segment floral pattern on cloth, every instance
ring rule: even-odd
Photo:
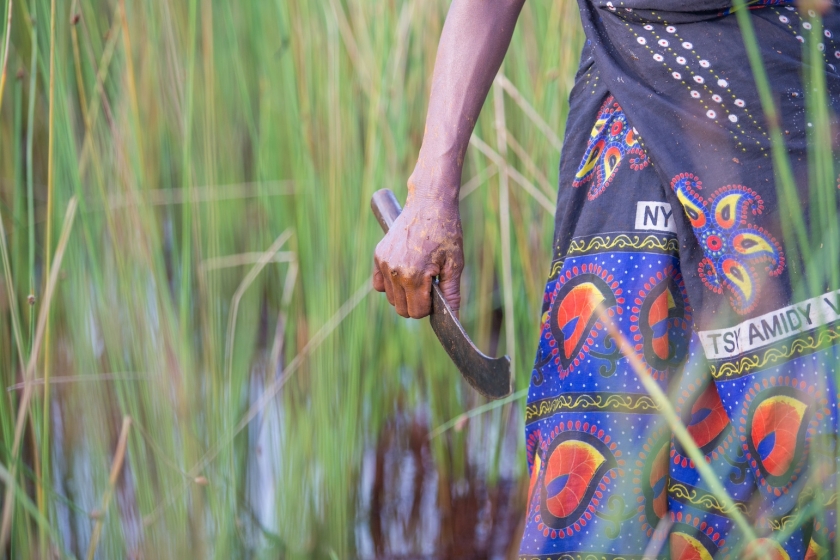
[[[749,217],[760,215],[764,209],[763,199],[752,190],[740,185],[729,185],[716,190],[707,201],[697,192],[703,188],[701,182],[694,174],[684,173],[673,178],[671,185],[683,207],[694,230],[705,257],[700,263],[698,271],[705,285],[719,295],[726,287],[733,309],[740,314],[747,314],[755,308],[762,288],[755,265],[766,264],[765,271],[772,276],[778,276],[784,270],[785,262],[784,254],[778,241],[763,228],[748,223]]]
[[[625,114],[613,96],[609,96],[603,105],[591,133],[586,151],[573,181],[573,187],[589,186],[587,197],[592,201],[602,194],[612,181],[617,171],[626,159],[631,169],[640,170],[646,167],[649,163],[646,155],[640,144],[640,140],[636,131],[628,124]]]

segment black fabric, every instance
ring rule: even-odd
[[[594,118],[606,93],[613,95],[636,131],[662,183],[668,185],[682,172],[698,176],[705,196],[726,185],[743,185],[759,194],[765,208],[754,224],[765,229],[779,242],[782,235],[768,130],[735,15],[729,14],[730,2],[694,2],[658,0],[615,2],[580,0],[580,10],[587,38],[582,58],[581,71],[570,99],[570,112],[560,176],[561,180],[556,227],[558,256],[569,241],[563,226],[581,194],[569,186],[579,167]],[[797,37],[809,37],[799,13],[784,6],[769,6],[750,10],[774,97],[778,102],[786,143],[803,202],[807,201],[808,183],[802,52],[803,45]],[[695,308],[699,310],[698,329],[719,326],[718,313],[728,312],[727,293],[717,294],[705,289],[697,271],[704,254],[690,223],[681,212],[676,214],[683,266]],[[840,51],[840,12],[833,10],[825,17],[825,28],[832,36],[818,38],[825,44],[826,78],[832,106],[840,110],[840,79],[835,62],[840,63],[835,53]],[[754,279],[761,294],[757,305],[748,313],[756,316],[786,304],[792,297],[787,268],[777,278],[759,274]],[[668,198],[675,209],[681,206],[673,191]],[[607,189],[601,196],[622,196],[621,192]],[[676,56],[685,57],[686,64],[677,64]],[[658,44],[660,38],[669,42],[666,48]],[[699,66],[701,59],[709,62],[709,68]],[[729,114],[738,117],[736,124],[728,120]],[[727,87],[718,86],[719,79],[726,80]],[[707,117],[708,110],[715,111],[716,118]],[[700,99],[692,98],[691,91],[699,92]],[[664,57],[661,62],[653,59],[656,53]],[[703,78],[703,85],[694,81],[695,76]],[[743,107],[735,106],[735,100],[743,100]],[[677,28],[673,34],[665,30],[670,26]],[[711,99],[720,94],[722,104]],[[679,72],[682,79],[675,79],[672,72]],[[703,310],[715,310],[709,318]],[[691,42],[691,50],[681,46]]]

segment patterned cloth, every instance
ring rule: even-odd
[[[531,478],[520,558],[570,560],[656,557],[680,559],[746,557],[745,546],[767,545],[767,558],[825,559],[833,546],[836,508],[832,470],[837,423],[835,374],[840,326],[840,286],[826,286],[804,298],[793,298],[790,260],[785,256],[768,130],[730,1],[646,0],[579,0],[587,40],[572,95],[560,176],[554,259],[545,292],[540,342],[531,380],[526,417],[526,440]],[[840,12],[830,11],[821,30],[788,2],[766,1],[750,11],[771,83],[798,187],[807,201],[808,177],[805,100],[801,77],[803,44],[818,40],[824,55],[831,107],[840,110]],[[606,329],[609,319],[632,344],[650,376],[673,398],[673,405],[709,465],[763,541],[746,543],[726,506],[715,497],[659,414],[659,409]],[[795,518],[807,504],[816,510],[800,528]]]

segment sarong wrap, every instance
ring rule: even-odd
[[[767,545],[766,558],[830,558],[836,529],[834,481],[837,422],[835,379],[840,335],[840,286],[825,285],[820,291],[796,299],[782,232],[782,207],[777,191],[769,132],[731,2],[671,0],[578,0],[587,38],[572,95],[561,164],[553,260],[545,292],[540,337],[526,409],[526,446],[531,475],[521,557],[559,560],[659,558],[740,558],[749,553],[742,548]],[[752,3],[750,13],[777,106],[792,168],[808,224],[807,123],[802,50],[817,40],[823,53],[830,106],[836,113],[840,104],[840,12],[835,8],[823,17],[824,28],[815,27],[789,2]],[[727,507],[711,491],[661,417],[659,409],[607,331],[607,319],[617,326],[655,381],[675,400],[671,403],[735,504]],[[748,543],[731,518],[734,507],[749,520],[762,541]],[[803,524],[796,517],[807,507],[813,508]],[[795,263],[807,275],[807,263]]]

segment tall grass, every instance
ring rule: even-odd
[[[522,491],[490,496],[474,491],[476,483],[523,489],[522,398],[526,387],[551,239],[558,153],[581,39],[575,4],[558,0],[526,3],[511,50],[479,122],[465,166],[462,208],[467,246],[462,320],[484,351],[514,355],[517,394],[505,403],[488,406],[464,385],[424,322],[401,321],[370,288],[371,252],[381,234],[367,207],[372,191],[389,186],[401,197],[418,151],[432,66],[447,2],[426,0],[289,2],[6,0],[0,88],[0,372],[0,487],[4,495],[0,549],[11,558],[343,558],[361,554],[457,554],[457,503],[497,510],[522,506]],[[820,53],[813,41],[806,73],[812,144],[812,229],[803,220],[778,129],[774,159],[786,207],[785,244],[801,295],[838,284],[834,170]],[[423,531],[401,509],[381,502],[405,498],[398,488],[421,471],[431,471],[433,510],[443,521]],[[750,57],[771,125],[774,108],[756,49]],[[746,39],[752,41],[747,11],[737,10]],[[812,270],[807,284],[796,275],[803,263]],[[371,477],[396,487],[383,495]],[[424,507],[414,495],[411,516]]]
[[[2,529],[11,558],[81,557],[116,558],[350,557],[358,551],[358,523],[377,513],[365,510],[360,481],[366,455],[403,414],[421,418],[423,430],[452,426],[430,440],[440,508],[453,501],[449,489],[471,479],[522,481],[522,445],[505,446],[503,434],[522,434],[522,412],[516,400],[452,424],[464,411],[482,404],[462,383],[425,322],[403,322],[369,288],[372,250],[381,234],[367,207],[373,190],[390,186],[402,197],[419,145],[432,66],[447,2],[393,1],[260,2],[67,0],[5,0],[2,13],[11,14],[8,78],[0,86],[0,210],[4,264],[0,295],[0,363],[4,392],[0,402],[0,478],[9,509]],[[515,355],[516,388],[526,388],[550,243],[559,142],[581,39],[573,2],[528,2],[500,79],[483,115],[465,168],[462,210],[467,231],[464,325],[485,350]],[[452,536],[441,528],[438,547]],[[56,287],[47,302],[50,275]]]

